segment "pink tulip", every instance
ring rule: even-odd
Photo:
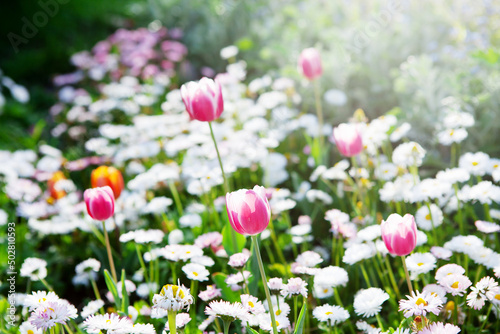
[[[333,138],[338,149],[341,154],[347,157],[351,157],[356,155],[360,153],[363,149],[363,143],[361,134],[355,124],[342,123],[333,130]]]
[[[417,238],[417,229],[414,217],[407,213],[403,218],[398,214],[391,214],[384,222],[383,220],[381,226],[382,238],[389,252],[394,255],[401,256],[405,256],[411,253],[415,249]]]
[[[105,220],[111,217],[114,213],[114,208],[115,204],[114,195],[112,189],[108,186],[86,189],[84,193],[84,198],[86,205],[88,214],[95,220]]]
[[[266,189],[261,186],[256,186],[251,190],[243,189],[226,194],[226,202],[229,221],[235,231],[243,235],[255,235],[261,233],[269,224],[271,212],[270,206],[266,196]]]
[[[201,121],[209,122],[219,118],[223,110],[223,99],[221,86],[219,82],[205,77],[204,77],[198,82],[191,81],[181,86],[181,95],[187,110],[192,119],[195,119]]]
[[[312,80],[322,75],[322,67],[320,55],[318,51],[314,48],[307,48],[302,51],[299,57],[298,65],[301,72],[307,79]]]

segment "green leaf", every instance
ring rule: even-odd
[[[305,316],[307,309],[307,304],[305,300],[304,299],[303,305],[300,312],[295,329],[294,330],[294,334],[302,334],[303,332],[303,328],[305,320]]]
[[[122,295],[122,312],[126,314],[128,317],[128,313],[129,299],[125,284],[125,269],[122,269],[121,277]]]
[[[495,64],[499,61],[500,57],[500,53],[497,52],[491,48],[486,51],[480,50],[479,50],[472,53],[472,57],[483,60],[484,61],[490,64]]]
[[[231,255],[242,251],[246,243],[246,239],[245,236],[235,232],[228,220],[222,231],[223,239],[223,246],[228,255],[231,256]],[[236,247],[234,246],[233,239],[233,233],[234,235],[234,239],[236,239]]]
[[[222,289],[222,295],[223,299],[228,301],[233,302],[239,301],[239,294],[238,294],[234,291],[232,291],[230,287],[226,284],[225,280],[227,277],[227,275],[219,272],[220,273],[214,273],[212,276],[213,281],[215,282],[218,288]]]
[[[119,296],[118,293],[116,284],[110,275],[109,271],[106,268],[104,271],[105,281],[108,289],[111,293],[114,299],[117,311],[118,310],[120,310],[121,301]]]
[[[258,334],[260,333],[250,327],[248,325],[246,328],[248,333],[257,334]]]

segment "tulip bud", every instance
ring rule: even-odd
[[[122,175],[120,171],[114,167],[101,166],[92,171],[91,176],[91,184],[92,188],[108,186],[112,189],[115,199],[119,197],[121,193],[124,188],[124,181]]]
[[[261,233],[268,225],[270,220],[271,212],[270,206],[266,196],[266,189],[261,186],[255,186],[252,190],[242,189],[226,194],[227,214],[228,212],[229,222],[235,231],[243,235],[255,235]]]
[[[307,48],[302,51],[299,57],[298,65],[301,72],[307,79],[312,80],[322,75],[322,67],[320,55],[318,51],[314,48]]]
[[[111,217],[114,213],[114,208],[115,202],[113,193],[112,189],[108,185],[103,187],[93,188],[85,190],[84,195],[84,200],[86,204],[88,214],[95,220],[105,220]]]
[[[54,200],[58,200],[66,195],[66,193],[64,190],[60,189],[57,188],[56,185],[59,181],[67,179],[62,171],[56,171],[52,176],[47,182],[47,186],[50,193],[50,195]]]
[[[222,90],[220,82],[204,77],[198,82],[191,81],[181,86],[181,95],[187,111],[192,119],[209,122],[219,118],[223,110],[223,101]]]
[[[338,149],[341,154],[347,157],[351,157],[356,155],[363,151],[363,143],[361,134],[358,129],[357,125],[347,123],[343,123],[333,129],[333,138]]]
[[[417,238],[417,230],[415,220],[413,216],[407,213],[403,218],[398,214],[392,214],[384,221],[382,221],[381,226],[382,238],[389,252],[394,255],[401,256],[405,256],[411,253],[415,249]]]

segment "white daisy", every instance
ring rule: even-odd
[[[65,324],[70,319],[77,318],[77,309],[72,305],[68,302],[64,300],[60,300],[56,301],[50,301],[34,310],[31,315],[29,319],[30,323],[39,329],[43,329],[46,330],[53,327],[57,324]]]
[[[158,310],[169,311],[173,311],[177,312],[181,310],[185,309],[189,310],[190,305],[195,301],[189,292],[189,290],[183,286],[167,284],[163,286],[160,293],[154,295],[153,300],[153,311]]]
[[[404,315],[406,318],[414,316],[424,316],[428,313],[433,313],[438,316],[444,302],[437,296],[432,294],[431,292],[425,291],[421,293],[417,291],[411,296],[407,296],[407,300],[403,299],[399,301],[399,311],[404,311]]]
[[[210,274],[210,272],[202,265],[194,263],[190,263],[188,264],[187,264],[182,267],[182,271],[186,274],[187,278],[191,280],[202,281],[207,281]]]
[[[21,277],[29,277],[31,280],[36,281],[46,278],[47,274],[47,263],[44,259],[35,258],[29,257],[31,258],[26,258],[21,267],[20,272]]]
[[[432,246],[434,247],[431,247],[430,251],[436,258],[445,260],[449,260],[453,253],[448,249],[442,247],[436,246]]]
[[[363,289],[357,292],[354,298],[354,302],[353,304],[356,314],[365,317],[371,317],[377,314],[381,311],[382,305],[388,298],[389,300],[389,295],[383,290],[379,288],[369,288],[367,289]]]
[[[376,253],[374,246],[366,243],[359,244],[353,244],[346,249],[343,257],[342,261],[347,264],[352,265],[363,260],[373,257]]]
[[[281,291],[281,295],[286,298],[301,295],[305,297],[307,297],[307,290],[306,286],[309,284],[300,278],[290,278],[287,283],[287,284],[283,285]]]
[[[121,317],[114,313],[111,314],[107,313],[103,315],[101,314],[93,315],[89,316],[83,323],[82,327],[89,333],[100,333],[103,331],[110,332],[110,333],[123,331],[124,332],[128,331],[133,325],[132,321],[127,317]]]
[[[419,228],[423,230],[428,231],[432,230],[433,226],[436,227],[440,226],[443,222],[443,214],[440,208],[434,204],[430,204],[430,212],[428,206],[423,206],[419,209],[417,211],[415,216],[415,220]]]
[[[413,253],[406,258],[406,264],[411,275],[411,279],[416,279],[418,275],[424,273],[428,273],[436,267],[436,258],[430,253]]]
[[[28,295],[24,298],[23,305],[29,309],[31,311],[32,311],[37,308],[44,305],[48,302],[54,302],[59,300],[60,298],[52,291],[49,292],[45,291],[39,291],[35,292],[32,292],[32,294]]]
[[[349,313],[343,308],[339,306],[334,306],[326,304],[321,306],[316,307],[313,311],[313,316],[319,321],[324,322],[328,322],[329,325],[333,326],[346,320],[349,318]]]
[[[225,301],[221,300],[219,301],[212,301],[205,309],[205,314],[221,318],[224,321],[231,321],[231,322],[236,320],[247,321],[250,315],[246,309],[244,308],[242,304],[238,302],[232,303]]]
[[[246,294],[242,294],[241,297],[241,302],[244,308],[251,313],[257,315],[265,312],[265,309],[261,301],[259,301],[256,297]]]
[[[465,273],[465,269],[457,264],[451,263],[443,266],[438,269],[435,274],[435,278],[438,283],[445,277],[452,274],[456,274],[461,275]]]
[[[392,160],[395,164],[402,167],[417,166],[417,167],[421,165],[426,152],[418,143],[414,142],[401,143],[393,152]]]
[[[86,306],[84,306],[80,314],[82,318],[86,319],[88,317],[98,312],[100,308],[102,308],[104,306],[104,302],[102,300],[98,299],[99,300],[94,300],[89,302]]]
[[[468,152],[461,156],[459,160],[459,168],[463,168],[469,172],[473,175],[477,175],[482,176],[486,174],[490,167],[490,157],[486,153],[480,152],[472,153]]]
[[[313,251],[306,251],[305,253],[299,254],[296,260],[296,262],[302,266],[312,268],[310,267],[314,267],[320,263],[324,261],[323,260],[319,254]]]
[[[258,316],[259,322],[259,326],[262,330],[271,332],[273,330],[271,320],[270,314],[268,313],[263,313]],[[279,332],[280,331],[290,327],[290,322],[288,318],[284,315],[282,314],[283,315],[279,315],[275,316],[276,325]]]

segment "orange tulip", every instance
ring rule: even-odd
[[[48,189],[52,198],[55,200],[57,200],[65,196],[66,194],[65,190],[58,189],[57,190],[55,186],[58,181],[67,179],[62,171],[56,171],[52,176],[47,182]]]
[[[91,176],[91,184],[92,188],[108,186],[112,189],[115,199],[119,197],[121,193],[124,188],[124,183],[123,178],[121,173],[117,168],[105,166],[101,166],[92,171]]]

